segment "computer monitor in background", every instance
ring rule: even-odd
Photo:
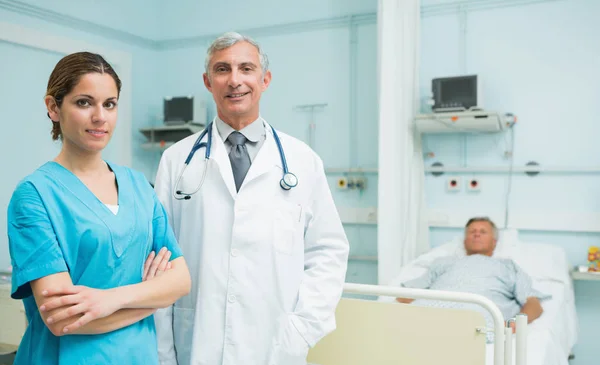
[[[165,125],[179,125],[189,123],[202,126],[205,126],[207,121],[207,105],[205,100],[200,97],[197,97],[191,96],[167,97],[164,98],[163,116]]]
[[[194,117],[194,96],[185,96],[183,97],[164,97],[164,123],[167,125],[175,125],[188,123],[193,121]]]

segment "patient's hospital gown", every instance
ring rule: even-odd
[[[542,300],[550,297],[532,288],[532,279],[510,259],[501,259],[478,254],[461,257],[443,257],[433,262],[428,273],[415,279],[402,283],[403,287],[411,288],[463,292],[478,294],[488,298],[498,306],[505,320],[512,318],[518,314],[529,297],[536,297]],[[492,317],[487,311],[477,304],[432,300],[418,299],[413,302],[414,305],[447,308],[470,309],[481,312],[486,320],[486,325],[489,329],[494,327]]]

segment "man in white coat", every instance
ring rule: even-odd
[[[207,51],[204,79],[205,86],[212,94],[217,106],[217,116],[200,141],[198,133],[178,142],[163,153],[155,182],[156,191],[166,210],[192,275],[192,291],[172,306],[156,312],[159,357],[162,365],[287,365],[306,364],[307,350],[335,328],[335,310],[341,296],[346,272],[349,246],[326,179],[322,161],[308,146],[293,137],[277,132],[259,115],[259,99],[271,81],[267,58],[254,40],[236,33],[226,33],[214,41]],[[184,171],[184,162],[199,141],[209,144],[210,155],[207,160],[204,146],[197,151]],[[298,179],[294,188],[295,179],[285,179],[290,186],[281,185],[282,177],[288,168]]]

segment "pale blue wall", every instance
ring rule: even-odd
[[[50,1],[40,0],[21,0],[12,2],[16,4],[12,8],[19,8],[31,15],[37,12],[19,4],[31,5],[45,9],[57,14],[72,17],[87,22],[107,27],[139,37],[155,40],[162,36],[161,16],[158,9],[164,1],[156,0],[100,0],[54,0]],[[48,12],[38,13],[43,17],[49,17]]]
[[[60,148],[60,144],[53,142],[50,135],[51,125],[47,117],[43,100],[49,75],[56,63],[63,55],[0,41],[0,109],[3,113],[4,129],[4,140],[0,147],[3,160],[4,178],[0,180],[0,215],[0,221],[6,222],[6,208],[12,192],[18,181],[30,173],[42,163],[55,157]],[[122,85],[132,92],[132,114],[133,144],[142,142],[144,137],[135,130],[146,124],[160,112],[161,104],[156,102],[159,98],[160,92],[156,75],[158,51],[150,49],[143,44],[132,43],[135,39],[122,40],[107,37],[93,27],[85,27],[80,30],[74,30],[68,20],[49,22],[4,8],[0,8],[0,21],[18,25],[53,35],[81,41],[108,49],[131,53],[132,57],[132,85]],[[153,175],[146,153],[134,147],[133,152],[133,166],[149,175]],[[6,224],[0,224],[0,269],[5,269],[10,263],[8,252],[6,234]],[[100,9],[78,7],[76,3],[71,2],[70,10],[77,9],[86,16]],[[105,16],[105,22],[109,25],[109,18]],[[95,2],[96,6],[101,7],[99,2]],[[140,5],[147,3],[139,0]],[[129,21],[128,26],[134,23]]]
[[[334,0],[322,1],[318,0],[290,1],[272,0],[213,2],[209,5],[204,2],[193,0],[179,0],[175,2],[160,1],[161,22],[166,25],[163,29],[162,39],[185,38],[193,36],[217,34],[229,30],[233,27],[237,30],[242,30],[270,25],[286,24],[305,21],[334,18],[353,14],[376,11],[377,2],[373,0]]]
[[[461,38],[459,15],[453,14],[424,18],[422,24],[421,84],[423,97],[429,92],[431,77],[477,72],[484,80],[484,102],[487,109],[516,113],[518,117],[515,133],[514,164],[520,167],[532,159],[546,166],[583,167],[600,166],[600,156],[597,148],[600,125],[597,121],[595,106],[600,98],[600,47],[599,2],[594,0],[571,0],[474,12],[467,14],[466,31],[466,70],[461,68],[460,46]],[[508,212],[553,212],[570,211],[595,213],[600,211],[600,174],[579,174],[542,175],[532,178],[519,173],[513,176]],[[509,161],[503,157],[510,135],[468,135],[464,154],[463,135],[431,135],[424,138],[425,152],[434,152],[436,157],[426,161],[427,166],[438,160],[448,166],[508,166]],[[503,211],[508,179],[507,174],[454,174],[467,179],[474,176],[480,179],[482,190],[476,194],[465,192],[448,194],[445,189],[446,177],[426,176],[426,198],[429,207],[448,210],[477,208]],[[600,325],[600,285],[595,282],[575,282],[576,300],[581,329],[579,342],[574,351],[576,358],[571,364],[598,364],[596,330]],[[565,233],[526,231],[519,234],[523,240],[557,244],[565,249],[572,264],[584,264],[587,259],[587,247],[600,244],[600,234]],[[452,229],[431,229],[431,245],[438,245],[460,233]]]
[[[373,21],[356,26],[356,57],[352,58],[352,27],[348,25],[326,26],[334,22],[312,23],[316,19],[333,19],[350,14],[373,14],[376,10],[376,1],[344,1],[340,0],[299,2],[284,10],[279,1],[263,0],[248,6],[229,2],[211,4],[208,10],[200,2],[187,0],[176,3],[155,1],[101,2],[87,0],[81,3],[63,0],[51,3],[54,11],[114,28],[124,33],[104,33],[95,26],[74,30],[66,23],[60,25],[0,9],[0,21],[10,22],[132,53],[133,61],[133,165],[152,179],[160,154],[136,148],[145,140],[136,131],[139,127],[159,124],[163,96],[195,94],[211,99],[201,83],[206,45],[204,36],[228,30],[234,25],[236,30],[299,22],[293,33],[279,32],[283,27],[262,30],[257,37],[270,57],[274,81],[263,97],[262,115],[281,130],[307,141],[308,115],[292,110],[295,105],[310,103],[329,103],[328,107],[317,115],[316,149],[328,168],[343,168],[353,165],[368,168],[377,167],[376,26]],[[599,100],[600,28],[596,20],[600,14],[600,2],[593,0],[570,0],[468,13],[467,20],[465,70],[461,69],[459,16],[454,14],[426,17],[422,19],[421,83],[423,96],[428,92],[431,77],[475,71],[485,78],[485,107],[516,113],[520,119],[516,128],[515,161],[517,166],[533,159],[547,165],[599,166],[598,154],[593,153],[600,126],[593,117],[595,101]],[[12,131],[51,151],[52,145],[34,125],[50,129],[41,104],[48,72],[58,56],[0,43],[2,68],[19,70],[36,69],[20,83],[12,79],[13,93],[2,88],[0,103],[6,119],[32,123]],[[534,206],[540,210],[574,210],[596,212],[599,199],[598,174],[526,177],[514,175],[510,207],[517,210]],[[426,164],[439,160],[448,165],[507,165],[502,157],[505,141],[504,135],[467,137],[467,154],[461,149],[462,136],[426,136],[425,148],[437,155]],[[482,191],[477,195],[445,193],[445,179],[426,178],[427,203],[430,207],[448,209],[484,206],[502,209],[507,180],[505,175],[481,175]],[[576,289],[581,331],[574,365],[597,363],[595,335],[600,324],[597,307],[600,299],[598,284],[577,282]],[[552,243],[565,248],[572,264],[584,263],[586,246],[599,243],[600,235],[539,232],[523,232],[520,236],[527,240]],[[335,200],[339,207],[369,207],[377,204],[377,174],[368,174],[368,189],[363,193],[335,190],[336,174],[329,174]],[[345,225],[353,255],[376,256],[376,226]],[[371,262],[351,261],[347,281],[376,283],[377,265]],[[32,152],[24,152],[24,158],[7,160],[5,169],[16,175],[23,175],[46,157]],[[459,232],[451,229],[432,229],[431,234],[432,245],[438,245]],[[3,146],[3,156],[23,149],[21,140],[7,138]],[[175,43],[158,44],[153,41],[173,38],[193,38],[175,50]],[[0,182],[0,191],[11,190],[16,181],[6,179]],[[354,139],[349,134],[350,119],[354,114],[357,126]],[[5,267],[8,259],[2,250],[0,267]],[[30,5],[48,6],[46,2],[29,0]],[[6,194],[0,194],[0,205],[6,205]],[[208,115],[215,115],[212,105]],[[6,245],[0,241],[0,251]]]

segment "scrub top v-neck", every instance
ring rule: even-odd
[[[29,324],[18,351],[15,364],[65,365],[80,364],[158,364],[154,320],[151,316],[125,328],[99,335],[68,335],[57,337],[52,334],[43,322],[31,291],[30,281],[61,272],[68,272],[74,284],[101,289],[107,289],[141,282],[144,261],[152,249],[156,252],[164,246],[172,252],[172,259],[182,256],[165,212],[148,181],[139,172],[113,164],[108,164],[114,173],[118,189],[118,210],[116,214],[93,194],[82,181],[57,162],[48,162],[19,183],[12,197],[8,211],[8,232],[12,266],[12,298],[23,299]]]

